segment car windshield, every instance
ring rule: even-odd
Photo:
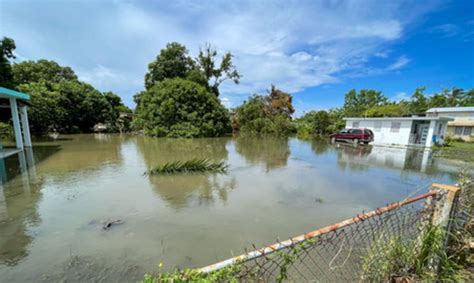
[[[344,129],[339,132],[341,133],[348,133],[349,131],[349,129]]]

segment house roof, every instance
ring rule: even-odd
[[[30,95],[20,92],[6,88],[2,87],[0,87],[0,97],[14,98],[22,100],[28,100],[30,99]]]
[[[428,113],[439,112],[437,113],[450,112],[474,112],[474,107],[441,107],[437,108],[432,108],[427,110],[426,112]]]
[[[423,117],[416,116],[412,117],[376,117],[372,118],[356,117],[347,117],[343,118],[343,120],[350,121],[410,121],[415,120],[420,121],[418,120],[425,121],[437,120],[444,121],[451,121],[455,120],[453,118],[445,117]]]

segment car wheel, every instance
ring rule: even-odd
[[[366,141],[366,142],[363,143],[366,145],[368,145],[370,143]]]
[[[353,139],[353,141],[354,145],[355,145],[359,144],[359,140],[356,138],[357,139]]]
[[[336,142],[336,138],[334,137],[331,138],[331,143],[335,143]]]

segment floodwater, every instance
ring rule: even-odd
[[[298,235],[406,197],[433,182],[454,183],[461,168],[473,164],[455,163],[433,158],[429,152],[369,146],[331,145],[321,141],[303,141],[296,139],[256,138],[222,138],[185,140],[97,134],[61,136],[55,140],[37,142],[33,149],[0,162],[1,187],[0,192],[0,282],[51,281],[138,281],[144,274],[156,271],[161,261],[165,270],[177,267],[198,267],[239,254],[254,244],[259,246]],[[226,174],[211,174],[152,176],[142,175],[147,168],[172,160],[186,160],[194,158],[206,158],[226,161],[230,166]],[[105,231],[102,227],[104,222],[116,220],[124,222]]]

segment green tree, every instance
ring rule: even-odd
[[[215,95],[202,86],[194,82],[179,78],[167,79],[157,83],[152,87],[144,92],[140,96],[140,104],[137,106],[135,126],[142,127],[147,134],[160,137],[207,137],[220,136],[230,131],[230,124],[228,112]]]
[[[409,111],[411,114],[415,114],[424,113],[429,107],[429,99],[424,95],[425,87],[418,87],[413,94],[409,103]]]
[[[295,131],[294,126],[291,120],[291,115],[294,111],[292,104],[292,96],[272,86],[267,96],[255,95],[251,97],[240,106],[235,109],[235,114],[233,118],[233,126],[234,130],[240,130],[241,133],[248,134],[267,134],[285,136],[290,134]]]
[[[213,92],[219,97],[219,87],[222,82],[229,79],[238,84],[241,76],[236,69],[232,62],[232,54],[228,52],[224,54],[218,67],[217,66],[217,50],[207,43],[204,49],[201,48],[196,60],[197,65],[206,78],[207,82],[210,82],[210,87]]]
[[[64,67],[53,61],[42,59],[35,61],[24,61],[20,63],[13,65],[13,77],[16,84],[23,84],[27,83],[44,81],[52,83],[58,83],[62,81],[76,80],[78,79],[76,75],[73,70],[69,67]]]
[[[61,66],[53,61],[39,60],[37,61],[27,61],[13,65],[13,77],[18,84],[18,89],[31,95],[31,106],[29,110],[30,121],[32,132],[39,133],[50,131],[56,131],[64,133],[91,132],[96,123],[103,123],[107,125],[109,131],[118,131],[117,122],[120,117],[120,111],[128,109],[117,95],[107,92],[103,94],[90,85],[79,81],[71,68]]]
[[[150,89],[157,82],[163,81],[164,79],[181,78],[186,78],[189,72],[195,68],[195,61],[189,56],[188,51],[185,46],[175,42],[167,44],[166,48],[162,49],[156,59],[148,65],[148,71],[145,76],[145,88]]]
[[[13,79],[12,68],[10,63],[10,59],[15,59],[13,52],[16,48],[14,40],[5,36],[0,42],[0,86],[10,88],[14,88],[15,85]]]
[[[345,96],[345,100],[343,108],[344,112],[347,117],[355,117],[366,116],[366,111],[370,108],[383,105],[388,102],[388,98],[383,95],[381,91],[371,90],[373,89],[363,89],[358,92],[355,89],[351,89]]]
[[[371,108],[369,108],[366,112],[366,116],[369,117],[399,117],[408,115],[409,111],[409,107],[406,102],[400,102],[398,103],[392,102],[384,105],[379,106],[375,106]],[[414,113],[418,113],[420,112],[416,112]]]

